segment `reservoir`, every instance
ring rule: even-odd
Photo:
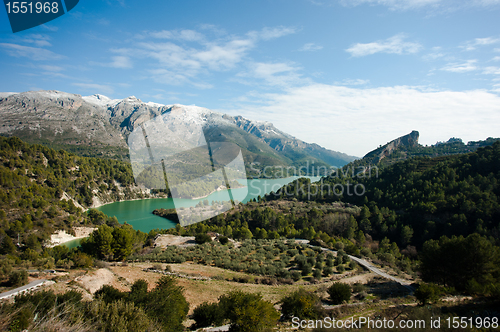
[[[164,218],[152,214],[153,210],[161,208],[170,209],[175,208],[171,198],[154,198],[152,199],[147,199],[117,202],[104,205],[96,209],[111,217],[116,216],[120,223],[128,222],[136,230],[140,230],[146,233],[153,229],[167,229],[175,227],[176,223]],[[289,177],[280,179],[249,179],[247,188],[241,188],[231,189],[231,193],[235,200],[245,203],[259,196],[263,196],[277,190],[284,185],[290,183],[300,177]],[[210,202],[213,201],[222,201],[228,196],[223,194],[226,190],[217,191],[204,198],[196,199],[183,199],[178,202],[176,207],[191,207],[206,199]],[[319,181],[320,177],[308,177],[312,182]],[[245,195],[247,189],[249,193]]]

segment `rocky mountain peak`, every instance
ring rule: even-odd
[[[400,137],[366,154],[363,158],[369,161],[370,163],[375,164],[379,163],[382,159],[386,158],[397,150],[402,147],[414,147],[418,146],[419,132],[417,131],[413,131],[406,135]]]

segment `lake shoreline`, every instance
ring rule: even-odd
[[[261,179],[246,179],[246,186],[238,188],[227,189],[216,191],[207,197],[195,199],[183,199],[161,198],[157,197],[119,201],[102,205],[102,206],[96,209],[111,217],[115,216],[120,223],[128,222],[135,230],[139,230],[146,233],[154,229],[169,229],[175,227],[177,223],[171,220],[163,218],[152,213],[155,209],[179,209],[195,207],[197,203],[205,200],[217,202],[221,202],[228,201],[228,191],[230,190],[234,201],[240,202],[244,204],[252,200],[263,196],[268,193],[294,181],[300,177],[289,177],[291,178],[269,179],[265,178]],[[313,182],[318,181],[321,177],[309,177]]]
[[[76,235],[69,234],[64,230],[60,230],[51,235],[51,239],[45,246],[49,248],[54,247],[60,245],[64,245],[64,243],[70,242],[76,240],[85,238],[89,236],[93,231],[97,229],[92,227],[74,227],[73,229]]]

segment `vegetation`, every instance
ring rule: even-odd
[[[96,258],[107,260],[123,260],[130,256],[135,251],[139,250],[145,242],[147,235],[140,231],[134,231],[131,225],[125,224],[113,227],[103,224],[86,239],[82,239],[81,244],[82,251]]]
[[[119,303],[122,301],[125,303],[132,303],[132,306],[139,308],[151,319],[157,322],[166,331],[183,331],[183,327],[182,323],[186,317],[189,309],[189,305],[186,300],[183,294],[183,288],[179,286],[173,277],[167,276],[163,276],[157,283],[155,288],[148,292],[148,284],[143,280],[137,280],[132,286],[130,292],[121,292],[111,286],[105,285],[93,295],[107,304]]]
[[[294,317],[299,317],[302,319],[316,319],[321,318],[323,313],[321,300],[317,294],[307,291],[303,289],[299,289],[285,297],[281,300],[281,307],[282,315],[286,318],[290,319]]]
[[[500,248],[494,245],[486,238],[474,233],[464,238],[463,236],[448,238],[444,235],[439,241],[431,240],[425,243],[421,256],[421,264],[422,278],[427,281],[433,282],[455,288],[460,291],[467,291],[472,294],[487,294],[496,296],[500,296]]]
[[[251,332],[270,331],[275,327],[280,316],[271,303],[263,300],[261,294],[252,294],[239,291],[233,291],[228,294],[221,296],[218,303],[212,304],[204,303],[195,309],[193,316],[196,322],[195,327],[217,326],[227,322],[231,323],[230,331],[245,332]]]
[[[352,292],[351,286],[347,284],[342,283],[338,282],[335,282],[329,287],[327,291],[329,295],[331,301],[335,304],[340,304],[344,302],[348,302],[350,299]]]
[[[426,156],[390,163],[371,176],[351,171],[355,162],[338,172],[343,175],[324,177],[322,183],[313,184],[307,179],[301,179],[277,191],[206,221],[188,226],[142,233],[96,210],[82,211],[79,205],[85,208],[91,205],[96,195],[109,200],[138,197],[143,194],[131,191],[133,180],[130,165],[119,161],[79,157],[63,151],[55,151],[42,146],[26,144],[15,138],[0,138],[0,275],[4,286],[18,286],[27,283],[27,269],[91,268],[97,260],[114,261],[132,260],[173,263],[192,262],[260,276],[235,277],[235,281],[246,282],[264,281],[269,284],[311,281],[357,269],[357,265],[347,254],[370,259],[375,263],[389,266],[397,273],[403,271],[424,281],[415,292],[418,302],[436,307],[441,294],[459,292],[493,299],[500,297],[500,141],[465,155],[447,155],[446,151],[459,142],[451,142],[434,148],[441,157],[431,158]],[[171,277],[163,277],[152,291],[144,280],[135,281],[128,293],[104,285],[91,302],[82,302],[80,294],[43,292],[17,297],[15,303],[0,308],[4,331],[43,330],[45,326],[61,324],[63,330],[81,329],[111,331],[141,330],[158,331],[182,331],[189,307],[182,290]],[[277,325],[278,313],[262,296],[235,291],[222,296],[217,303],[205,303],[194,309],[195,328],[230,323],[232,331],[264,331]],[[283,297],[280,302],[283,316],[315,319],[323,316],[320,292],[314,293],[300,289]],[[70,231],[77,225],[97,226],[96,230],[77,248],[71,250],[62,246],[49,248],[44,245],[56,228]],[[336,282],[326,290],[332,303],[339,304],[350,301],[352,293],[357,300],[366,298],[367,287],[359,284],[352,286]],[[161,233],[195,236],[198,245],[185,248],[170,246],[165,250],[150,247],[155,236]],[[335,186],[363,186],[363,195],[351,195],[330,190]],[[405,314],[407,318],[427,315],[418,308]],[[311,247],[288,239],[302,238],[310,240]],[[218,233],[219,242],[210,240],[209,232]],[[214,206],[206,200],[199,203],[199,208]],[[158,214],[166,216],[173,212],[158,210]],[[321,247],[333,249],[336,253],[322,251]],[[231,239],[239,241],[241,246],[235,247]]]
[[[139,280],[134,283],[130,292],[123,293],[110,286],[105,286],[95,294],[95,298],[92,302],[82,301],[82,294],[76,291],[70,291],[56,296],[52,291],[43,291],[33,294],[17,296],[14,304],[2,306],[2,315],[10,318],[7,323],[9,331],[20,331],[24,329],[46,331],[48,325],[57,323],[62,330],[95,331],[185,331],[182,322],[186,317],[189,307],[182,293],[183,289],[177,285],[175,280],[170,277],[166,276],[160,279],[154,289],[148,292],[146,282]]]
[[[438,286],[434,284],[430,283],[424,283],[419,285],[419,287],[415,290],[414,294],[417,299],[420,303],[421,305],[425,305],[429,303],[430,302],[435,302],[439,299],[441,294],[442,294],[442,289]]]
[[[163,250],[157,248],[148,254],[134,254],[129,259],[135,261],[150,261],[170,263],[182,263],[186,261],[190,261],[200,264],[219,267],[235,271],[270,277],[274,277],[286,280],[292,278],[297,281],[302,277],[309,278],[313,270],[312,266],[318,261],[332,259],[321,250],[315,250],[304,244],[298,244],[294,241],[272,240],[253,240],[244,240],[239,248],[235,248],[214,242],[210,242],[185,248],[170,246]],[[337,263],[337,270],[340,274],[343,267],[342,263]],[[321,275],[313,275],[317,279],[321,279]],[[315,271],[322,271],[319,267]]]
[[[64,248],[47,248],[45,244],[55,230],[63,229],[72,235],[74,226],[96,226],[106,224],[111,227],[118,226],[118,220],[107,216],[100,212],[92,210],[88,213],[83,212],[80,206],[87,207],[93,203],[93,199],[97,194],[102,199],[112,201],[141,197],[145,197],[139,192],[135,192],[130,189],[134,182],[130,164],[115,160],[79,157],[62,150],[56,151],[44,146],[27,144],[16,138],[8,138],[0,137],[0,254],[5,259],[13,259],[16,265],[31,266],[44,269],[52,269],[56,267],[72,267],[90,266],[93,262],[88,256],[77,250],[69,251]],[[125,257],[129,252],[117,253],[121,248],[113,248],[119,258]],[[114,232],[117,237],[126,232],[126,227]]]

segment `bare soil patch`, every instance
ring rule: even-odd
[[[168,246],[172,245],[181,246],[194,245],[196,244],[195,239],[195,237],[189,236],[184,237],[182,236],[178,236],[167,234],[161,234],[156,237],[154,241],[154,247],[158,247],[165,248]]]

